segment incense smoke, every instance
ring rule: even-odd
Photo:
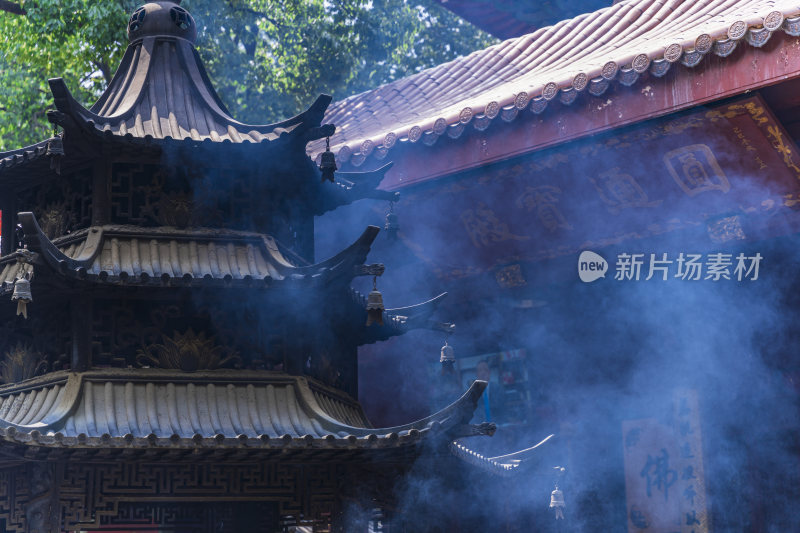
[[[444,303],[436,318],[457,321],[458,331],[451,339],[458,358],[524,347],[528,354],[529,392],[534,406],[521,437],[508,442],[501,426],[494,438],[463,442],[495,456],[532,445],[551,432],[560,437],[534,477],[487,482],[485,474],[471,471],[448,474],[460,483],[444,484],[434,475],[436,460],[424,456],[398,487],[402,508],[433,530],[486,531],[512,517],[529,517],[529,531],[596,531],[623,531],[627,523],[622,421],[646,418],[668,420],[673,416],[675,391],[689,389],[698,391],[707,502],[712,531],[790,531],[800,520],[798,502],[798,388],[787,376],[797,375],[795,326],[799,312],[796,277],[800,239],[781,214],[765,215],[773,229],[767,233],[755,221],[746,227],[749,240],[711,241],[705,224],[593,248],[610,263],[607,277],[585,285],[575,274],[579,251],[534,263],[526,269],[527,286],[503,291],[490,273],[457,279],[437,277],[430,265],[414,254],[414,247],[441,251],[439,258],[446,258],[462,235],[442,235],[437,226],[458,219],[469,206],[441,200],[435,212],[425,211],[404,199],[431,188],[478,179],[482,169],[467,176],[400,190],[404,197],[396,207],[402,232],[413,233],[414,244],[379,237],[368,261],[385,263],[388,271],[378,282],[388,308],[412,304],[454,287],[469,299]],[[384,343],[363,347],[360,352],[360,399],[376,427],[407,422],[432,413],[430,367],[435,366],[444,336],[434,332],[416,331]],[[674,260],[681,253],[761,254],[760,275],[756,281],[613,280],[615,264],[619,253],[667,254]],[[317,220],[317,258],[326,257],[351,239],[365,224],[383,225],[386,206],[369,200],[336,210]],[[546,511],[553,478],[550,467],[561,463],[569,469],[562,486],[567,500],[568,521],[557,525]],[[736,166],[722,159],[731,182],[748,183],[739,196],[756,200],[775,197],[778,191],[754,177],[732,175]],[[573,176],[561,176],[563,189],[587,198],[596,193],[575,183],[594,171],[595,159],[573,167]],[[631,209],[618,227],[605,228],[607,233],[622,235],[647,226],[648,209]],[[671,205],[665,219],[697,219],[696,204],[687,202]],[[596,211],[570,210],[568,219],[573,228],[592,227]],[[536,223],[532,212],[508,222],[510,229],[524,228]],[[646,158],[635,177],[644,183],[649,177]],[[727,209],[749,224],[747,214],[735,204]],[[707,203],[718,214],[726,196]],[[524,177],[538,185],[539,176]]]

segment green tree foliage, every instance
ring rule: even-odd
[[[493,39],[430,0],[186,0],[181,4],[193,14],[198,27],[198,48],[217,90],[235,117],[251,123],[267,123],[287,118],[306,108],[320,92],[341,99],[490,45]],[[53,77],[63,77],[77,99],[90,106],[108,84],[127,44],[125,30],[128,16],[140,2],[128,0],[24,0],[17,2],[0,2],[0,151],[20,147],[46,138],[51,132],[44,113],[52,101],[46,79]]]

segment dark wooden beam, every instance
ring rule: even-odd
[[[95,163],[93,170],[92,197],[92,225],[102,225],[110,222],[111,209],[110,206],[110,185],[112,177],[112,164],[109,156],[104,152],[104,156]]]
[[[0,211],[2,211],[2,225],[0,228],[0,234],[3,236],[2,241],[2,247],[0,254],[4,256],[13,252],[16,247],[15,222],[16,220],[16,193],[12,190],[7,189],[0,191]]]
[[[91,366],[91,351],[92,345],[91,341],[92,333],[92,299],[86,297],[75,295],[71,301],[70,305],[72,345],[71,362],[71,371],[85,371]]]

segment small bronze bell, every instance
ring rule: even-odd
[[[16,300],[18,302],[17,315],[21,315],[27,320],[27,304],[33,301],[30,283],[25,277],[16,279],[14,286],[14,290],[12,296],[12,301]]]
[[[376,283],[376,276],[373,279],[373,289],[369,294],[367,298],[367,316],[368,314],[366,325],[369,326],[375,322],[379,325],[383,325],[383,312],[385,309],[383,302],[382,294],[377,290]]]
[[[326,140],[326,150],[321,155],[321,159],[319,168],[322,174],[321,182],[327,180],[334,183],[334,172],[338,169],[336,162],[334,153],[330,151],[329,140],[329,136]]]
[[[565,518],[564,511],[565,506],[565,502],[563,492],[556,487],[551,494],[551,501],[549,506],[551,509],[555,509],[555,518],[556,520]]]
[[[56,171],[59,175],[61,171],[61,160],[65,154],[62,137],[58,135],[54,135],[49,141],[47,145],[46,155],[50,158],[50,168]]]
[[[454,348],[448,344],[447,339],[441,349],[440,363],[445,364],[449,364],[451,365],[455,363]]]
[[[387,233],[387,238],[391,240],[396,240],[398,235],[399,227],[400,229],[398,215],[394,213],[393,208],[394,203],[392,202],[390,205],[390,209],[386,216],[386,220],[384,229]]]

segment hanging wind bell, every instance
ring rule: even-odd
[[[46,155],[50,158],[50,168],[54,170],[57,174],[61,175],[61,160],[65,154],[62,137],[58,133],[57,129],[55,128],[53,136],[48,142],[46,151]]]
[[[555,510],[555,518],[556,520],[565,518],[564,512],[565,504],[563,493],[556,485],[555,491],[554,489],[551,494],[550,508]]]
[[[13,293],[11,299],[18,302],[17,311],[16,315],[21,315],[26,319],[28,318],[27,309],[27,304],[33,301],[30,282],[26,277],[22,277],[15,280]]]
[[[390,240],[396,240],[398,235],[399,229],[400,228],[397,214],[395,214],[393,208],[395,202],[390,202],[389,207],[389,211],[386,216],[386,220],[384,229],[387,233],[387,238]]]
[[[377,289],[376,284],[377,276],[373,276],[373,289],[369,294],[367,300],[367,320],[366,325],[369,326],[375,322],[379,325],[383,325],[383,312],[385,309],[383,302],[382,294]]]
[[[334,183],[334,173],[338,168],[336,164],[335,155],[330,151],[329,138],[328,136],[326,139],[326,150],[321,155],[320,165],[319,168],[322,174],[321,182],[327,180]]]
[[[449,345],[446,338],[444,346],[441,347],[440,362],[443,366],[454,365],[455,361],[454,351],[453,347]]]
[[[559,481],[555,480],[555,487],[551,494],[551,499],[549,508],[555,510],[555,519],[565,519],[564,509],[566,507],[563,493],[559,488]],[[562,467],[556,467],[557,474],[560,478],[566,470]]]

